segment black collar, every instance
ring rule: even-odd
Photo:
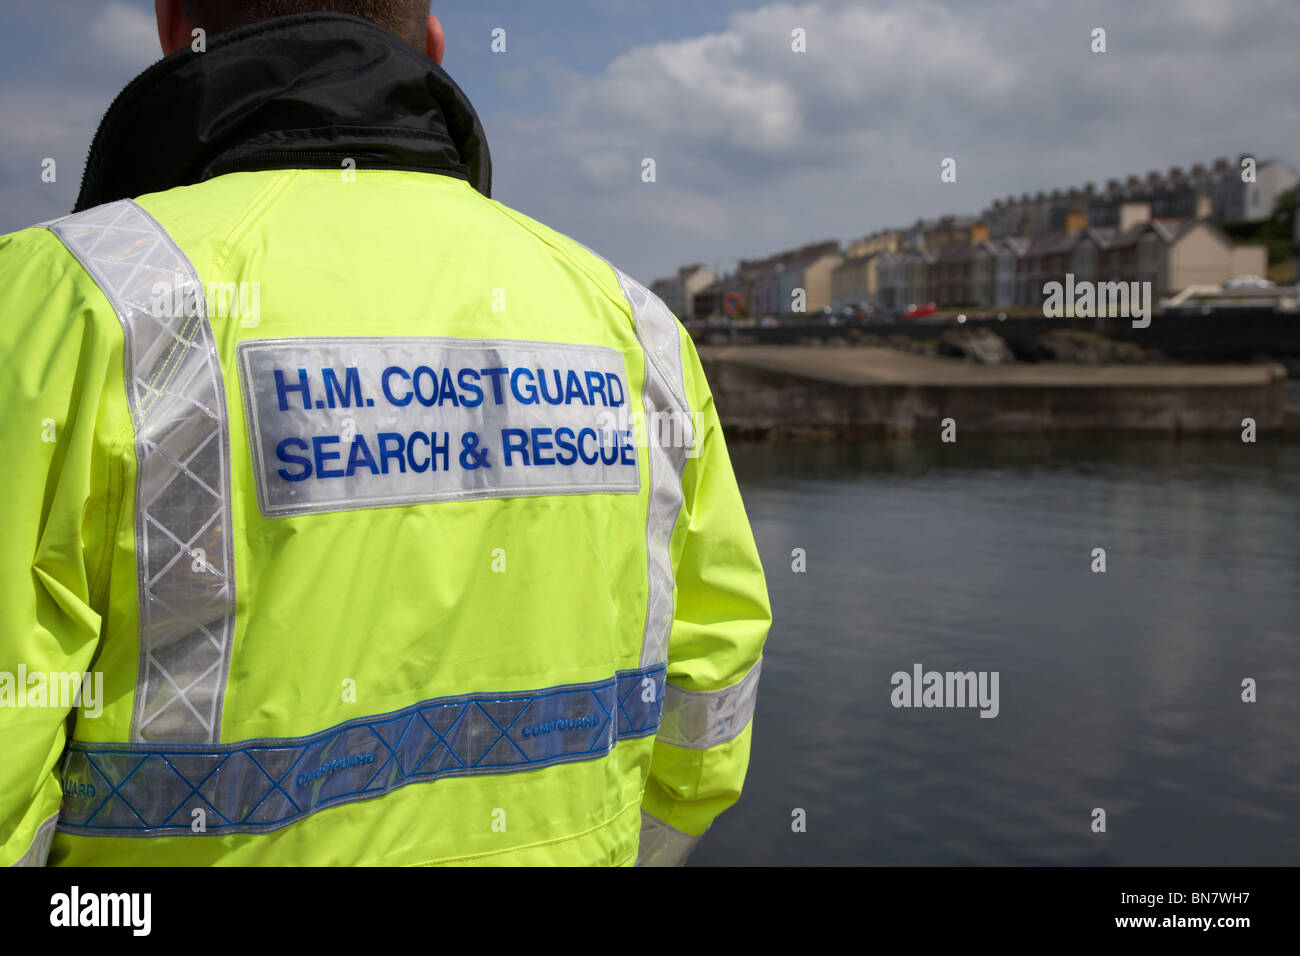
[[[343,159],[351,157],[359,168],[399,169],[444,174],[467,180],[484,195],[490,195],[491,165],[487,142],[478,118],[464,93],[438,65],[393,34],[365,20],[341,14],[307,13],[264,21],[210,38],[204,54],[184,48],[146,69],[121,92],[105,114],[91,147],[75,212],[110,201],[195,183],[235,170],[290,168],[343,168]]]

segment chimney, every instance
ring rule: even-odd
[[[970,233],[970,244],[974,245],[989,238],[989,227],[986,223],[978,222],[971,226]]]
[[[1126,183],[1126,188],[1130,190],[1136,189],[1141,185],[1141,181],[1137,175],[1128,175]]]
[[[1086,211],[1080,210],[1071,210],[1066,213],[1065,226],[1066,233],[1070,235],[1075,235],[1081,232],[1087,227],[1088,215]]]
[[[1160,185],[1161,180],[1161,176],[1158,170],[1150,170],[1147,175],[1147,186],[1150,188],[1154,188]]]
[[[1191,173],[1192,177],[1199,179],[1205,176],[1206,170],[1205,164],[1197,163],[1192,166]]]
[[[1150,221],[1151,214],[1150,204],[1142,202],[1123,202],[1120,207],[1119,232],[1123,233],[1133,226]]]
[[[1107,180],[1106,185],[1106,194],[1112,196],[1118,193],[1121,189],[1121,183],[1119,179],[1112,178]]]
[[[1217,158],[1214,162],[1214,172],[1218,174],[1227,172],[1229,168],[1228,160],[1225,158]]]

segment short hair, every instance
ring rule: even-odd
[[[237,27],[287,15],[314,12],[329,12],[347,14],[368,20],[395,34],[421,51],[425,49],[426,23],[430,5],[429,0],[180,0],[187,19],[197,27],[202,27],[210,36],[222,33]]]

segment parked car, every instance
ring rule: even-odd
[[[1224,289],[1249,289],[1254,288],[1258,289],[1275,288],[1277,284],[1272,281],[1256,275],[1242,275],[1228,279],[1224,284]]]

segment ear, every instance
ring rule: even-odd
[[[164,55],[168,55],[189,45],[192,40],[192,26],[184,15],[180,0],[154,0],[155,11],[159,40]]]
[[[437,64],[441,66],[445,50],[445,38],[441,23],[435,15],[430,12],[426,27],[426,54]]]

